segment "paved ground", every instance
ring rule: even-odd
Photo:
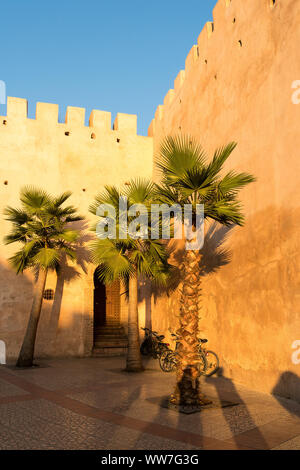
[[[29,370],[16,370],[0,365],[0,449],[142,449],[164,450],[209,449],[300,449],[300,404],[290,401],[251,391],[234,384],[230,379],[219,377],[204,380],[203,387],[205,393],[215,398],[240,403],[233,407],[210,409],[191,415],[185,415],[160,407],[158,402],[172,391],[175,376],[160,372],[155,361],[148,361],[144,374],[128,374],[122,371],[124,358],[89,358],[85,359],[54,360],[40,361],[41,367]]]

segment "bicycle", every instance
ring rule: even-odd
[[[140,328],[145,331],[145,338],[140,347],[141,354],[145,356],[149,355],[156,359],[160,357],[162,353],[169,349],[169,343],[164,343],[163,340],[166,337],[163,335],[158,335],[158,333],[147,328]]]
[[[207,350],[203,346],[207,341],[207,339],[199,339],[199,360],[197,365],[199,373],[199,375],[211,376],[218,370],[219,366],[219,360],[217,355],[213,351]],[[166,351],[160,356],[159,361],[161,369],[165,372],[171,372],[175,370],[177,362],[178,349],[180,342],[180,337],[172,333],[170,334],[176,342],[175,351],[170,350]]]

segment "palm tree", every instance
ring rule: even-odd
[[[18,274],[22,273],[27,269],[31,268],[37,271],[37,279],[32,306],[26,332],[16,365],[20,367],[31,367],[33,363],[34,351],[37,329],[40,316],[48,269],[59,269],[62,257],[76,260],[76,254],[73,243],[77,240],[79,234],[77,230],[72,230],[68,224],[83,219],[76,214],[76,209],[72,206],[62,207],[65,201],[71,196],[71,192],[65,192],[57,197],[53,197],[43,190],[32,187],[24,187],[20,192],[21,209],[7,206],[4,212],[8,221],[12,222],[12,230],[4,239],[4,244],[21,243],[21,248],[8,260]]]
[[[140,352],[138,314],[138,282],[140,277],[145,277],[161,285],[167,283],[170,267],[167,261],[168,253],[164,244],[158,240],[152,240],[149,235],[147,239],[139,236],[135,238],[126,231],[127,238],[121,235],[119,203],[122,199],[128,209],[134,204],[143,204],[147,209],[147,223],[150,229],[150,208],[154,193],[154,184],[148,181],[139,179],[130,182],[127,188],[121,191],[114,186],[105,186],[104,192],[96,197],[94,202],[90,207],[91,212],[96,216],[99,205],[108,204],[115,209],[116,219],[116,237],[98,239],[91,244],[92,261],[99,266],[97,272],[101,281],[107,284],[119,279],[128,285],[129,297],[128,328],[128,349],[126,370],[132,372],[141,372],[143,368]],[[126,225],[135,220],[135,217],[126,215]]]
[[[234,225],[243,225],[244,219],[238,197],[239,190],[256,179],[250,174],[231,171],[220,176],[223,166],[235,148],[237,143],[231,143],[215,151],[212,160],[208,161],[205,153],[193,138],[186,136],[169,136],[164,139],[161,145],[159,153],[156,158],[156,165],[161,173],[161,184],[157,186],[158,196],[161,202],[172,204],[176,203],[182,206],[189,203],[192,207],[192,227],[195,232],[196,210],[196,204],[204,204],[204,218],[213,220],[227,226]],[[180,324],[177,333],[181,339],[178,353],[177,372],[177,381],[174,393],[170,398],[170,402],[179,405],[203,405],[209,403],[201,393],[199,376],[197,369],[198,333],[200,282],[200,263],[202,256],[201,249],[187,250],[182,265],[182,285],[180,301],[181,305],[179,314]]]

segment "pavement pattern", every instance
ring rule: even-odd
[[[300,450],[300,404],[290,400],[252,391],[223,376],[203,378],[203,392],[218,401],[233,401],[238,405],[222,408],[212,408],[193,414],[187,415],[159,406],[160,401],[172,392],[175,376],[160,371],[156,360],[145,360],[145,373],[129,374],[123,371],[125,364],[124,357],[39,360],[40,367],[24,370],[0,365],[0,449],[77,449],[120,450],[139,449],[143,450],[260,449],[283,449]]]

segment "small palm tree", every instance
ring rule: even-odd
[[[116,238],[108,238],[98,239],[91,244],[92,261],[99,266],[97,271],[101,281],[108,284],[118,279],[123,281],[129,288],[128,339],[128,349],[126,370],[132,372],[138,372],[143,370],[139,341],[138,306],[138,282],[140,277],[145,277],[161,285],[167,283],[170,267],[167,261],[168,253],[164,244],[158,240],[152,240],[149,235],[147,239],[139,237],[135,238],[127,232],[125,238],[120,236],[119,211],[119,202],[126,196],[126,208],[128,209],[134,204],[143,204],[148,210],[148,225],[150,229],[150,208],[154,194],[154,184],[145,180],[132,180],[127,188],[122,191],[113,186],[106,186],[104,192],[96,197],[95,201],[90,207],[90,211],[95,215],[100,204],[108,204],[115,209],[116,217]],[[135,216],[127,216],[126,225],[134,220]]]
[[[213,220],[227,226],[234,224],[243,225],[244,219],[238,199],[239,190],[256,179],[249,174],[231,171],[220,176],[223,166],[235,148],[237,143],[231,143],[215,152],[211,161],[207,159],[206,154],[193,138],[186,136],[166,137],[162,144],[156,162],[157,167],[161,173],[161,184],[157,186],[158,196],[161,202],[172,204],[176,203],[182,206],[189,203],[192,207],[192,225],[195,232],[196,208],[197,204],[204,204],[204,218]],[[171,397],[171,402],[180,405],[194,405],[198,406],[207,402],[200,389],[200,383],[197,369],[198,347],[198,333],[200,282],[200,263],[202,255],[200,250],[187,250],[182,265],[182,281],[180,316],[180,326],[177,333],[181,338],[178,354],[177,373],[177,383],[174,393]]]
[[[34,293],[34,297],[27,328],[17,362],[17,367],[29,367],[33,365],[34,349],[38,324],[40,316],[47,273],[49,269],[58,269],[63,256],[72,260],[76,260],[76,254],[74,243],[77,239],[79,234],[77,230],[72,230],[68,224],[83,219],[76,214],[76,209],[72,206],[61,207],[70,196],[71,192],[65,192],[57,197],[53,197],[43,190],[32,187],[24,187],[20,193],[21,209],[7,207],[4,212],[8,221],[12,222],[12,232],[4,238],[4,244],[18,243],[23,246],[8,260],[18,274],[22,273],[27,269],[31,268],[39,271]]]

